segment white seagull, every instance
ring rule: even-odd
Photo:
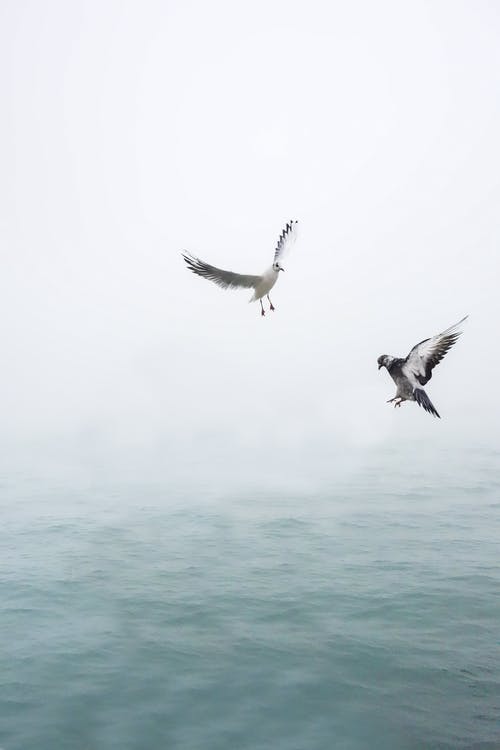
[[[399,406],[406,400],[415,401],[428,412],[439,418],[440,416],[422,387],[431,379],[433,369],[443,358],[462,333],[459,328],[469,316],[467,316],[443,332],[432,337],[424,340],[414,346],[406,358],[396,358],[389,355],[381,355],[378,359],[378,370],[385,366],[397,387],[396,396],[386,403],[394,402],[394,407]]]
[[[280,236],[275,250],[273,264],[260,275],[246,275],[220,269],[207,263],[188,253],[181,253],[188,267],[192,272],[213,282],[224,289],[243,288],[254,288],[254,293],[249,302],[260,300],[261,308],[261,316],[265,315],[262,299],[266,295],[269,302],[271,312],[275,309],[268,294],[278,280],[279,272],[286,270],[279,264],[296,238],[298,221],[292,220],[287,223]]]

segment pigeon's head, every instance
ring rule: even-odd
[[[282,268],[278,262],[274,262],[273,265],[273,270],[278,273],[279,271],[283,271],[285,270],[283,267]]]
[[[391,358],[387,355],[380,355],[377,361],[379,370],[383,367],[388,365]]]

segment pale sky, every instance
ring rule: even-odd
[[[258,456],[355,453],[375,445],[389,445],[419,438],[444,444],[459,437],[476,445],[500,437],[497,385],[500,378],[498,337],[500,244],[500,6],[490,2],[210,2],[65,2],[3,1],[0,7],[1,164],[0,275],[1,389],[3,400],[0,441],[4,455],[62,454],[76,464],[133,462],[137,456],[179,464],[193,452],[222,467],[246,452]],[[436,421],[413,403],[395,411],[384,402],[395,394],[394,384],[375,362],[381,353],[405,356],[415,343],[448,327],[469,313],[464,335],[436,370],[426,389],[443,418]],[[262,319],[248,292],[225,292],[186,271],[179,252],[185,249],[220,267],[255,274],[268,267],[282,226],[292,217],[300,221],[300,236],[271,295],[277,310]]]

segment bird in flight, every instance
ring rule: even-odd
[[[441,418],[425,391],[422,387],[431,379],[433,369],[443,358],[461,334],[460,326],[469,317],[467,316],[443,332],[432,337],[424,340],[414,346],[406,358],[398,358],[387,355],[382,355],[377,359],[379,369],[385,366],[397,387],[396,395],[386,403],[394,403],[394,407],[400,406],[403,401],[414,401],[426,411],[439,418]]]
[[[285,270],[281,265],[281,261],[296,238],[298,221],[292,219],[283,229],[276,246],[272,265],[260,275],[246,275],[220,269],[207,263],[188,253],[181,253],[187,265],[192,272],[213,282],[224,289],[246,288],[255,290],[249,302],[259,300],[261,305],[261,315],[265,316],[265,312],[262,299],[265,295],[268,299],[271,311],[275,310],[269,296],[270,291],[276,283],[280,272]]]

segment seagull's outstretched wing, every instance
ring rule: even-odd
[[[402,366],[403,373],[411,380],[416,378],[421,385],[425,385],[432,377],[432,370],[443,358],[462,333],[459,328],[468,316],[467,316],[443,332],[433,337],[427,339],[414,346],[406,358]]]
[[[297,235],[297,227],[298,221],[292,220],[287,223],[280,236],[274,254],[274,262],[281,261],[295,240]]]
[[[181,253],[188,267],[192,272],[213,282],[224,289],[241,288],[254,288],[261,280],[261,276],[239,274],[217,268],[193,256]]]

